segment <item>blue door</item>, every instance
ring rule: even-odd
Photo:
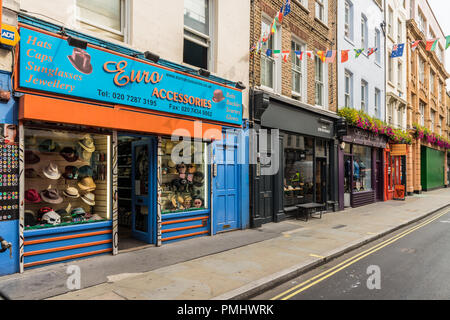
[[[214,229],[213,233],[236,229],[240,227],[239,210],[239,165],[237,162],[238,156],[237,139],[237,135],[233,134],[228,134],[223,140],[214,142],[214,149],[213,192],[214,201],[213,206],[213,217]]]
[[[150,138],[148,139],[132,142],[132,233],[133,237],[147,243],[155,243],[156,211],[156,156],[154,139]]]

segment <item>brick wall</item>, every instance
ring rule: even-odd
[[[305,42],[307,50],[311,51],[324,50],[336,50],[336,0],[328,0],[328,21],[326,26],[315,18],[315,1],[311,0],[308,1],[308,8],[304,7],[294,0],[291,0],[291,12],[283,19],[281,27],[281,39],[282,47],[274,49],[287,50],[291,50],[291,39],[295,37]],[[254,0],[251,10],[251,35],[250,33],[251,44],[258,43],[261,33],[262,14],[268,15],[272,19],[280,9],[285,0]],[[337,79],[336,74],[337,70],[336,63],[325,64],[328,69],[328,105],[330,111],[336,111],[337,89]],[[307,98],[306,102],[311,105],[315,105],[315,71],[314,60],[307,58],[305,54],[303,58],[307,60]],[[289,58],[289,62],[282,62],[281,73],[281,94],[288,97],[292,98],[292,80],[291,61]],[[250,59],[250,85],[256,87],[261,86],[261,75],[260,54],[253,54]]]

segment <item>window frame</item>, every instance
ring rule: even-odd
[[[387,34],[392,38],[394,37],[393,30],[393,23],[394,23],[393,19],[394,13],[393,9],[389,6],[388,7],[388,19]]]
[[[421,101],[419,101],[419,105],[420,121],[420,125],[423,126],[425,125],[425,103]]]
[[[295,54],[294,50],[291,50],[291,67],[292,82],[291,87],[292,95],[299,97],[302,101],[306,101],[307,97],[306,82],[307,84],[307,72],[305,72],[305,68],[307,71],[307,59],[300,60]],[[291,38],[291,49],[294,44],[294,49],[302,52],[306,51],[306,43],[297,39],[298,38]],[[295,91],[294,86],[294,73],[300,74],[300,92]],[[299,65],[294,64],[294,61],[299,62]]]
[[[266,57],[265,50],[261,50],[260,75],[260,86],[265,89],[277,93],[281,93],[281,85],[280,81],[281,77],[281,59],[275,59],[272,57]],[[262,79],[262,58],[272,60],[273,64],[272,83],[272,87],[266,86],[268,85],[263,84]],[[281,51],[281,40],[280,33],[282,32],[281,25],[277,23],[276,26],[276,30],[275,37],[271,37],[273,48],[279,47]],[[262,15],[261,20],[261,28],[263,23],[269,26],[269,31],[270,33],[271,19],[266,15]]]
[[[325,63],[321,61],[321,59],[317,56],[316,55],[314,61],[315,63],[314,68],[315,98],[315,104],[316,106],[325,108],[326,107],[325,98]],[[317,68],[320,64],[320,71],[319,76],[320,74],[322,79],[318,79],[317,74],[318,76],[318,70]],[[321,95],[319,96],[317,91],[318,85],[321,86]],[[318,97],[320,97],[321,103],[322,104],[318,103]]]
[[[349,70],[345,70],[344,73],[344,107],[352,107],[353,93],[353,75]],[[348,81],[348,93],[347,90],[347,79]],[[347,100],[348,98],[348,105],[346,105]]]
[[[75,20],[91,26],[99,29],[105,31],[109,32],[113,34],[118,35],[123,37],[123,42],[128,43],[128,33],[130,20],[129,17],[129,2],[125,0],[120,0],[120,11],[121,9],[120,20],[121,29],[122,30],[118,31],[114,29],[97,23],[88,19],[84,18],[80,16],[80,11],[78,5],[78,0],[73,0],[75,9]]]
[[[365,49],[364,52],[368,49],[368,22],[367,18],[363,13],[361,16],[361,47]]]
[[[361,98],[360,110],[366,112],[364,113],[369,113],[368,106],[368,89],[369,85],[367,81],[363,79],[361,79],[361,94],[360,98]]]
[[[380,110],[381,106],[380,107],[381,99],[381,91],[379,88],[375,87],[374,94],[374,113],[377,118],[380,118],[379,115]]]
[[[327,25],[328,23],[328,16],[327,12],[328,6],[328,0],[315,0],[314,15],[314,17],[323,23]],[[323,19],[320,18],[317,14],[318,7],[319,7],[322,9]]]
[[[349,0],[345,0],[344,13],[344,37],[345,37],[351,41],[353,41],[354,37],[353,16],[353,3]],[[347,16],[347,7],[348,9],[348,23],[345,20]],[[346,28],[348,24],[348,36],[346,34]]]

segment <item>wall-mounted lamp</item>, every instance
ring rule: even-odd
[[[246,86],[242,83],[244,82],[238,81],[235,86],[237,89],[241,89],[242,90],[246,89]]]
[[[86,49],[87,47],[87,42],[83,40],[69,36],[68,35],[67,41],[70,46],[75,47],[82,49]]]
[[[160,57],[157,55],[149,51],[145,51],[144,54],[145,59],[149,60],[155,63],[157,63],[159,61]]]
[[[210,71],[200,68],[201,69],[197,69],[199,70],[197,71],[199,75],[206,77],[209,77],[210,75]]]

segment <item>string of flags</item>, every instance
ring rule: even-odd
[[[290,0],[286,0],[282,5],[280,9],[276,14],[268,30],[263,32],[257,44],[253,44],[249,51],[253,54],[262,52],[263,47],[277,31],[276,30],[277,23],[282,23],[283,18],[291,12],[291,5]],[[324,63],[332,63],[335,61],[337,54],[337,50],[320,50],[315,52],[316,54]],[[290,50],[280,50],[268,49],[264,52],[266,56],[272,57],[275,59],[282,57],[283,62],[287,62],[291,52]],[[439,38],[434,39],[426,40],[420,40],[412,41],[410,45],[413,51],[417,48],[422,41],[426,41],[426,51],[435,51]],[[395,44],[392,49],[391,58],[401,57],[403,55],[405,44]],[[301,61],[305,55],[310,59],[314,58],[314,51],[299,51],[295,50],[294,53]],[[349,54],[350,50],[341,50],[341,64],[349,60]],[[378,48],[374,47],[368,49],[366,53],[368,57],[377,52]],[[354,49],[355,59],[356,59],[363,53],[365,49]],[[450,36],[446,36],[446,43],[445,50],[447,50],[450,45]]]

